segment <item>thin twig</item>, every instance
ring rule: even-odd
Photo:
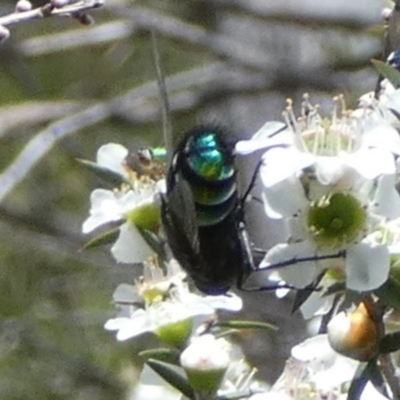
[[[60,8],[56,8],[50,3],[32,10],[11,13],[11,14],[0,17],[0,26],[8,26],[19,23],[31,20],[55,16],[69,16],[102,6],[105,0],[83,0],[72,4],[68,4]]]

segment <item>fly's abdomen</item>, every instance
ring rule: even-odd
[[[190,132],[182,150],[178,155],[181,173],[183,177],[188,183],[191,189],[196,210],[198,226],[209,226],[217,224],[224,220],[237,206],[237,196],[236,173],[231,152],[223,138],[223,134],[219,129],[211,128],[212,129],[202,128],[195,132]]]

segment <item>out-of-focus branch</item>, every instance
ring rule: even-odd
[[[59,120],[51,124],[44,130],[31,139],[20,153],[12,164],[0,175],[0,201],[26,176],[34,165],[54,146],[56,142],[84,128],[95,124],[107,118],[121,109],[129,105],[132,109],[135,102],[142,102],[147,99],[158,95],[158,89],[156,83],[151,82],[134,89],[125,94],[110,101],[97,103],[80,112]],[[193,71],[176,75],[167,81],[167,86],[168,90],[181,90],[191,85],[202,84],[217,79],[222,72],[223,64],[216,63]]]
[[[131,21],[122,20],[124,21],[116,21],[100,24],[89,29],[82,28],[55,33],[28,38],[17,46],[24,56],[36,56],[57,51],[61,48],[65,51],[85,46],[98,45],[110,42],[123,40],[133,34],[135,28]]]
[[[4,27],[31,20],[56,16],[70,16],[77,19],[81,22],[86,24],[91,22],[90,18],[85,13],[85,11],[103,6],[104,0],[82,0],[71,4],[66,3],[65,5],[52,1],[41,7],[33,9],[29,9],[29,6],[25,8],[18,8],[18,2],[17,4],[16,11],[10,14],[0,17],[0,26],[3,31],[3,35],[2,39],[6,38],[7,29]]]
[[[32,101],[18,104],[5,106],[0,108],[0,137],[1,137],[9,133],[10,131],[19,129],[25,132],[27,127],[33,125],[50,121],[63,117],[77,111],[82,108],[82,104],[80,102],[72,101],[61,101],[57,102],[39,101]]]

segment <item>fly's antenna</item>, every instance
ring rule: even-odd
[[[159,48],[158,43],[157,34],[155,30],[151,28],[151,36],[153,55],[153,59],[157,77],[157,81],[159,92],[159,99],[161,104],[162,120],[162,128],[163,132],[164,142],[167,152],[167,165],[169,165],[173,147],[172,140],[172,128],[170,114],[170,106],[165,80],[165,76],[162,69],[161,65]]]

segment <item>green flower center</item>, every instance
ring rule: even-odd
[[[187,318],[177,321],[162,325],[157,328],[154,333],[158,336],[160,340],[167,344],[178,348],[182,346],[189,336],[192,330],[193,324],[193,318]]]
[[[353,242],[358,237],[365,227],[366,219],[366,212],[358,200],[351,195],[340,193],[335,194],[322,197],[319,201],[312,204],[309,210],[307,221],[308,228],[317,244],[322,247],[333,249],[337,249]]]
[[[140,228],[151,231],[156,231],[160,225],[161,215],[160,206],[154,203],[150,203],[148,204],[144,204],[141,206],[137,207],[128,213],[126,217],[128,222],[135,225]]]

